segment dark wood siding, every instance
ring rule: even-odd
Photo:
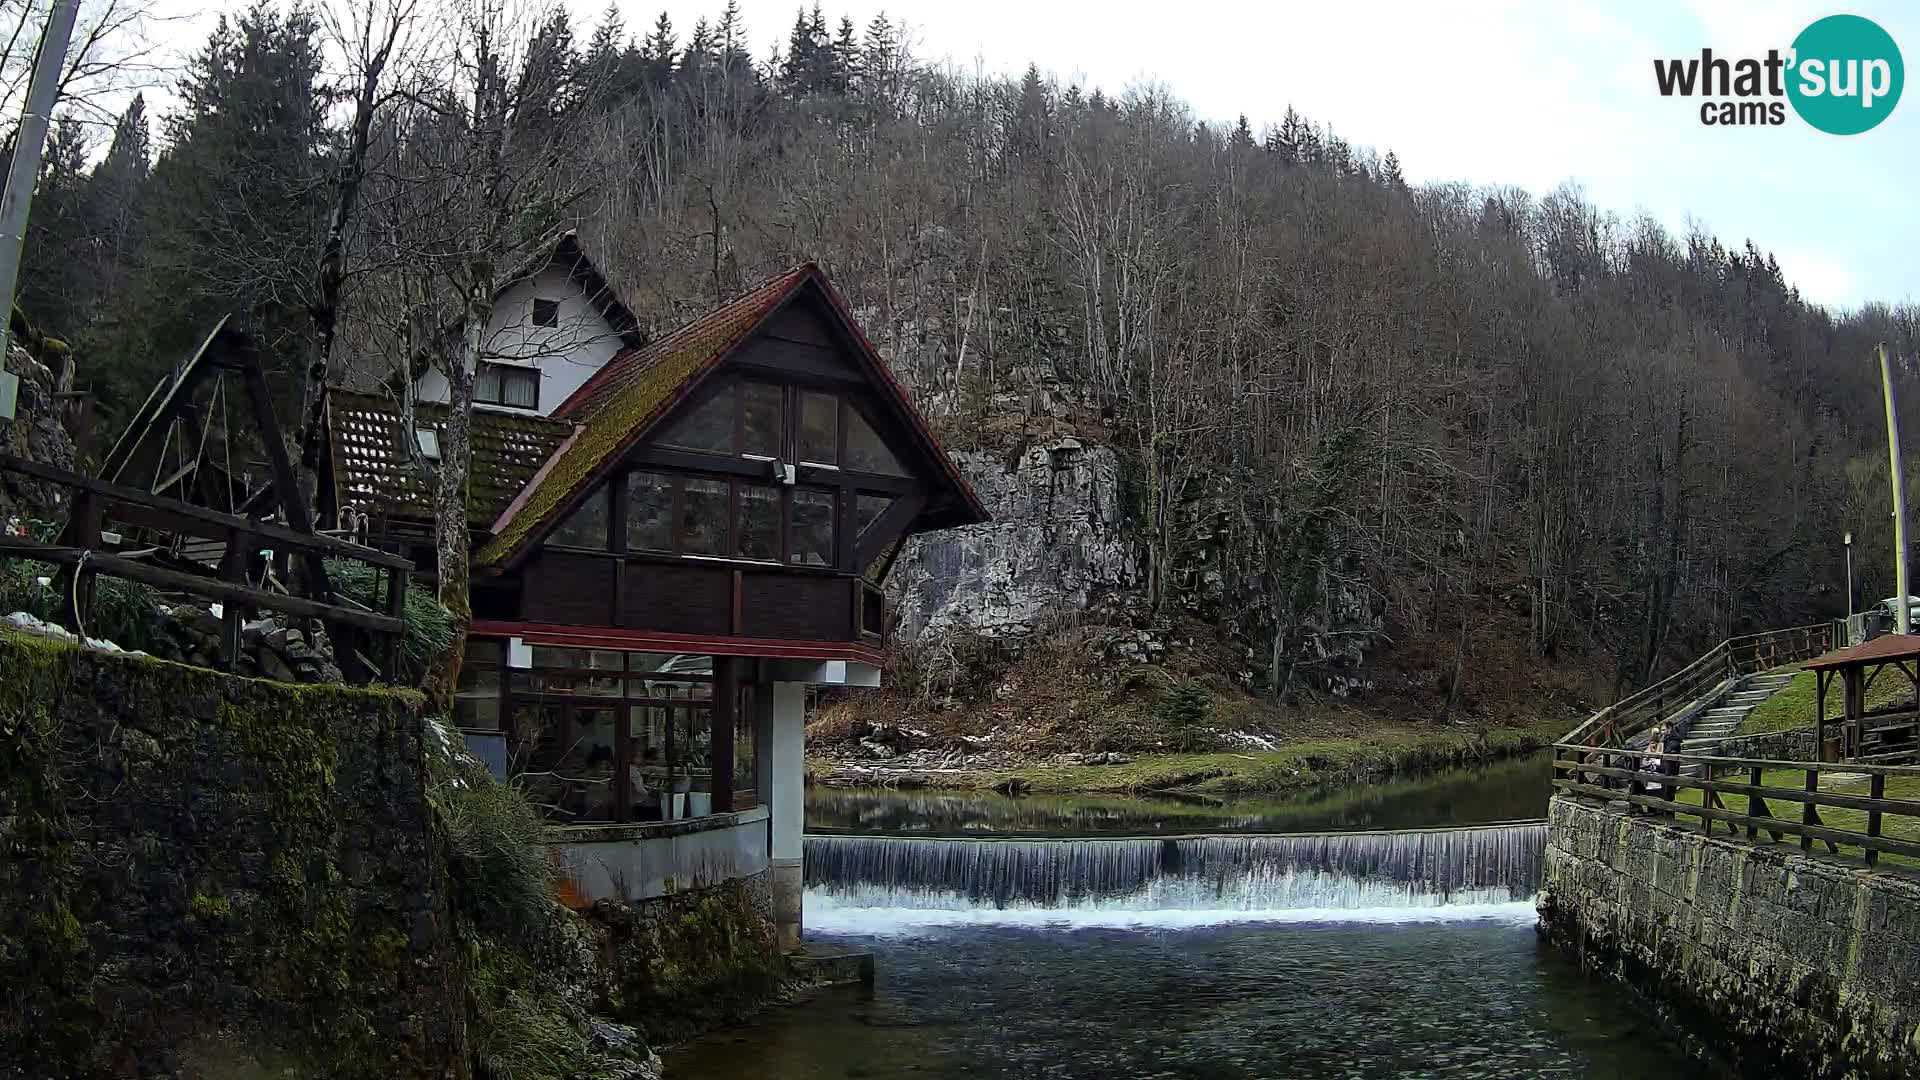
[[[770,318],[762,331],[766,335],[814,345],[831,346],[837,343],[838,338],[823,316],[810,304],[802,302],[791,304]]]
[[[703,634],[727,634],[731,632],[732,567],[720,564],[648,562],[636,561],[627,565],[622,603],[622,625],[630,628],[672,633]]]
[[[538,553],[529,563],[523,575],[522,617],[529,621],[561,624],[608,625],[611,621],[615,566],[609,558],[553,551]]]
[[[743,576],[742,635],[749,637],[815,640],[847,640],[852,639],[851,580],[841,577],[749,573]]]
[[[865,381],[855,364],[836,347],[807,344],[761,335],[741,348],[729,362],[749,369],[788,374],[850,385]]]

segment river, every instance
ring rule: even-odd
[[[1541,825],[1485,825],[1544,813],[1544,763],[1537,760],[1314,798],[1207,806],[1119,800],[1015,800],[960,793],[815,792],[808,813],[856,835],[809,836],[806,918],[810,940],[873,949],[879,973],[874,988],[837,988],[767,1014],[760,1023],[681,1046],[667,1056],[668,1077],[722,1080],[1039,1077],[1059,1080],[1402,1077],[1656,1077],[1701,1067],[1646,1019],[1645,1007],[1621,986],[1592,979],[1535,939],[1531,895],[1538,885]],[[1418,812],[1423,783],[1433,815]]]

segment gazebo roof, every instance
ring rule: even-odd
[[[1920,658],[1920,634],[1886,634],[1857,646],[1829,653],[1808,662],[1805,667],[1812,670],[1841,670],[1875,664],[1882,664]]]

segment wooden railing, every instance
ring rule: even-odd
[[[66,488],[74,493],[68,528],[59,542],[49,543],[16,536],[0,536],[0,558],[23,558],[61,567],[62,622],[70,631],[83,632],[90,613],[93,577],[102,574],[205,597],[223,603],[221,653],[230,669],[237,659],[245,609],[256,608],[321,619],[335,639],[337,659],[350,682],[382,675],[395,678],[404,628],[404,588],[411,561],[350,542],[272,522],[228,514],[0,452],[0,472],[11,472]],[[216,577],[156,565],[141,553],[109,550],[102,526],[110,521],[161,528],[185,536],[217,541],[224,551]],[[261,587],[248,578],[248,563],[263,546],[297,553],[314,568],[308,577],[318,579],[319,595],[309,598]],[[319,567],[323,557],[355,559],[385,571],[384,611],[375,612],[333,592]],[[356,632],[373,635],[377,656],[370,666],[350,643]]]
[[[1680,721],[1713,699],[1733,680],[1818,656],[1832,649],[1837,641],[1835,623],[1829,622],[1727,639],[1679,671],[1599,711],[1567,735],[1561,742],[1589,746],[1620,746],[1659,720]]]
[[[1819,656],[1841,641],[1830,622],[1728,640],[1672,676],[1595,714],[1554,746],[1553,784],[1557,792],[1619,802],[1678,820],[1697,818],[1709,836],[1722,824],[1730,835],[1779,843],[1793,836],[1804,851],[1821,842],[1830,853],[1858,854],[1871,866],[1884,854],[1920,861],[1920,799],[1903,796],[1920,796],[1920,767],[1753,759],[1667,752],[1659,748],[1629,747],[1627,742],[1659,720],[1676,722],[1707,706],[1737,678]],[[1730,799],[1745,801],[1737,810]]]
[[[1553,786],[1559,791],[1618,802],[1681,819],[1695,817],[1709,836],[1717,823],[1727,825],[1727,833],[1758,842],[1764,833],[1773,843],[1795,836],[1804,851],[1821,841],[1831,853],[1860,853],[1868,865],[1875,865],[1882,853],[1920,861],[1920,800],[1885,797],[1889,783],[1920,795],[1920,767],[1776,761],[1661,752],[1653,765],[1643,750],[1556,745]],[[1699,803],[1686,802],[1681,792],[1699,792]],[[1727,801],[1745,796],[1744,809],[1734,809]],[[1799,808],[1793,813],[1777,813],[1777,803]],[[1836,789],[1864,785],[1864,793]],[[1680,771],[1697,768],[1697,776]],[[1823,807],[1833,818],[1822,817]]]

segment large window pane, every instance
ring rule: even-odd
[[[630,732],[628,750],[629,815],[632,820],[649,821],[662,820],[665,810],[663,795],[667,788],[666,743],[670,712],[669,707],[652,705],[630,705]]]
[[[574,708],[568,736],[569,743],[559,769],[564,786],[561,804],[563,815],[578,820],[607,821],[616,820],[616,800],[614,786],[616,707]]]
[[[669,754],[672,777],[672,794],[669,815],[672,819],[703,816],[712,812],[712,797],[710,711],[708,707],[674,706]]]
[[[582,668],[588,666],[588,655],[585,650],[542,646],[532,646],[531,657],[532,666],[538,668]]]
[[[608,547],[608,491],[603,485],[589,495],[584,503],[549,533],[545,543],[567,546],[600,549]]]
[[[500,365],[482,362],[478,367],[476,374],[473,395],[477,403],[498,403],[502,396],[502,375],[504,368]]]
[[[791,561],[798,564],[828,566],[834,563],[834,509],[835,497],[832,492],[796,489],[794,493],[793,514],[793,544]]]
[[[843,464],[848,470],[894,476],[909,475],[884,442],[856,409],[850,407],[848,411],[847,442],[847,460]]]
[[[839,401],[836,395],[800,392],[800,406],[799,458],[804,462],[833,465],[838,465],[838,421]]]
[[[681,525],[685,554],[724,555],[727,551],[728,485],[723,481],[688,478],[684,482],[684,493]]]
[[[733,438],[735,423],[735,399],[732,386],[726,386],[673,425],[660,438],[661,444],[678,448],[722,454],[734,454]]]
[[[499,669],[475,667],[468,664],[462,666],[458,688],[455,695],[456,726],[465,729],[494,731],[500,727],[501,675]]]
[[[513,738],[509,759],[510,776],[535,805],[550,811],[558,811],[565,799],[565,786],[558,773],[557,767],[566,750],[560,743],[564,730],[564,705],[557,703],[522,703],[515,706],[513,714]]]
[[[855,538],[863,538],[867,530],[886,510],[892,501],[891,496],[863,494],[857,495],[855,507]]]
[[[761,383],[747,383],[742,385],[743,407],[742,453],[768,457],[781,457],[784,389],[780,386]]]
[[[673,545],[672,514],[673,502],[672,479],[657,473],[636,471],[629,474],[626,524],[628,549],[638,551],[671,551]]]
[[[739,519],[737,531],[737,554],[742,558],[777,561],[780,557],[780,525],[781,517],[780,488],[743,483],[739,485]]]

